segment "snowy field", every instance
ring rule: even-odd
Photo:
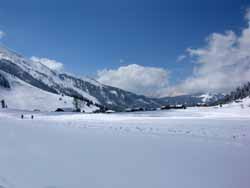
[[[0,188],[126,188],[250,188],[250,107],[239,104],[233,104],[222,108],[190,108],[186,110],[170,111],[161,111],[134,113],[100,114],[44,113],[38,112],[34,113],[14,110],[0,110]],[[36,116],[34,120],[29,119],[32,113]],[[25,119],[20,119],[21,113],[25,114]]]

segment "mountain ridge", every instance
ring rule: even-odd
[[[93,79],[85,77],[78,77],[71,74],[54,71],[42,63],[33,61],[24,57],[16,52],[0,46],[0,84],[3,88],[11,90],[13,86],[11,81],[26,83],[41,90],[58,96],[59,100],[63,95],[73,98],[79,99],[89,104],[94,105],[99,107],[103,106],[107,109],[111,109],[117,111],[123,111],[127,108],[139,108],[137,107],[148,109],[157,108],[167,104],[177,104],[181,103],[190,106],[199,103],[207,103],[197,95],[190,95],[173,97],[157,98],[152,98],[141,95],[134,94],[134,93],[110,86],[102,84]],[[6,74],[13,76],[13,80],[6,79]],[[61,106],[55,106],[55,109]],[[38,91],[36,95],[40,95]]]

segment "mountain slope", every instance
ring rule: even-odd
[[[184,104],[187,106],[194,106],[199,104],[200,105],[208,105],[214,103],[214,102],[223,98],[224,98],[224,96],[223,94],[215,93],[197,93],[199,94],[188,95],[184,95],[172,97],[165,97],[161,99],[160,100],[161,104],[162,103],[166,102],[165,103],[174,105],[177,104]]]
[[[152,99],[148,98],[144,96],[141,96],[116,88],[100,84],[97,81],[86,78],[78,78],[65,73],[59,73],[51,70],[47,67],[41,63],[32,61],[12,51],[2,47],[0,49],[0,70],[4,73],[6,73],[14,77],[31,86],[50,93],[60,95],[62,94],[71,97],[75,97],[84,101],[94,104],[104,106],[110,109],[118,110],[123,110],[129,107],[143,107],[148,108],[157,107],[161,104]],[[8,86],[8,79],[4,78],[2,73],[1,75],[0,80],[0,84],[4,87]],[[9,92],[14,90],[16,86],[9,86]]]
[[[4,76],[8,78],[11,89],[5,88],[0,88],[0,99],[4,99],[7,105],[12,108],[23,109],[28,109],[33,110],[38,109],[44,111],[49,111],[56,110],[56,107],[61,108],[73,108],[72,102],[74,98],[68,97],[64,97],[63,101],[58,99],[60,99],[60,95],[45,91],[33,86],[26,83],[16,78],[12,77],[12,79],[10,75],[5,74],[6,75]],[[3,74],[4,73],[0,73],[2,76]]]
[[[73,102],[73,98],[68,96],[64,96],[43,90],[37,87],[35,87],[21,80],[16,77],[2,71],[0,71],[0,80],[2,79],[5,80],[4,83],[0,81],[0,98],[2,100],[3,98],[8,107],[17,109],[30,110],[53,111],[57,109],[57,108],[72,109],[74,108]],[[99,109],[96,105],[89,105],[83,103],[80,109],[86,112],[92,112]]]
[[[118,111],[123,111],[127,108],[135,108],[139,107],[148,109],[157,108],[163,105],[174,104],[185,104],[188,106],[192,106],[201,103],[211,103],[221,97],[220,95],[204,94],[190,95],[186,95],[174,97],[168,97],[157,99],[147,97],[139,95],[117,88],[105,85],[102,84],[93,79],[82,77],[78,77],[65,73],[56,72],[39,62],[32,61],[13,51],[3,47],[0,47],[0,75],[1,99],[5,99],[12,94],[17,93],[20,97],[21,95],[20,91],[26,92],[30,95],[23,95],[23,98],[19,98],[15,97],[15,99],[10,107],[19,107],[21,106],[16,104],[22,100],[26,101],[28,96],[30,99],[34,95],[33,99],[44,98],[39,103],[50,103],[50,109],[53,105],[53,110],[54,110],[62,106],[53,100],[46,100],[44,93],[45,92],[51,96],[56,96],[57,100],[61,96],[67,96],[72,98],[76,98],[89,105],[94,105],[100,108],[106,108]],[[29,109],[36,107],[27,102],[27,105],[22,106]],[[19,82],[18,86],[15,84],[11,84],[11,82]],[[40,105],[37,104],[37,108],[40,109]]]
[[[250,96],[250,82],[249,82],[245,84],[239,87],[238,87],[233,91],[226,95],[221,99],[214,102],[213,105],[224,104],[230,103],[233,102],[241,101],[242,99],[249,98]]]

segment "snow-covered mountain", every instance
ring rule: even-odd
[[[214,103],[214,105],[223,104],[231,103],[234,102],[238,102],[242,100],[242,99],[249,98],[250,96],[250,82],[246,83],[245,84],[238,87],[233,91],[232,91],[226,95],[222,98],[218,100]]]
[[[105,85],[102,84],[93,79],[83,77],[79,77],[66,73],[57,72],[50,69],[50,68],[39,62],[35,62],[15,52],[4,47],[0,47],[0,100],[4,99],[8,105],[12,108],[48,110],[54,110],[58,108],[73,108],[73,98],[77,98],[81,100],[83,104],[82,107],[84,111],[96,110],[99,108],[105,108],[118,111],[122,111],[128,108],[136,108],[138,107],[150,109],[159,107],[168,104],[184,104],[191,106],[200,103],[207,103],[213,102],[218,99],[221,95],[204,94],[179,96],[175,97],[167,97],[159,99],[155,99],[136,94],[117,88]]]
[[[91,105],[99,106],[104,106],[107,108],[117,110],[123,110],[129,107],[142,107],[149,108],[161,106],[158,101],[113,87],[104,85],[92,79],[73,76],[69,74],[56,72],[39,62],[35,62],[22,56],[17,53],[2,47],[0,49],[0,87],[1,85],[0,94],[1,99],[6,99],[8,104],[15,108],[41,109],[42,105],[46,110],[50,109],[53,110],[60,107],[70,107],[74,96],[75,97]],[[51,108],[45,108],[47,104]],[[64,99],[61,98],[65,95]]]
[[[163,102],[174,105],[177,104],[184,104],[188,106],[194,106],[199,104],[200,105],[208,105],[212,104],[216,101],[221,99],[224,98],[224,94],[216,93],[197,93],[199,94],[188,95],[184,95],[172,97],[165,97],[161,99],[160,99],[163,104]]]

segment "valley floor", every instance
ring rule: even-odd
[[[106,188],[181,188],[185,187],[192,188],[250,188],[250,108],[235,104],[231,107],[215,108],[190,108],[186,110],[170,111],[161,111],[133,113],[99,114],[34,113],[34,121],[30,119],[31,112],[27,112],[15,110],[0,110],[0,188],[7,188]],[[21,114],[25,114],[25,120],[20,118]]]

